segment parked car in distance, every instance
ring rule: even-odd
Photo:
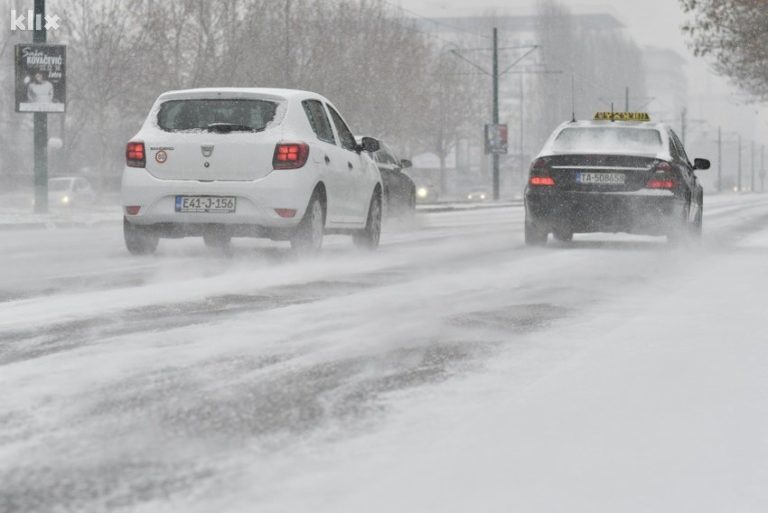
[[[416,198],[416,187],[413,180],[402,171],[413,166],[409,160],[398,158],[395,153],[385,142],[379,141],[380,146],[378,151],[370,154],[376,163],[381,175],[384,194],[384,202],[385,210],[389,215],[400,216],[413,214],[415,210]],[[359,145],[364,137],[358,135],[356,139]]]
[[[48,199],[51,206],[69,207],[86,205],[94,202],[96,198],[96,193],[88,180],[81,177],[55,177],[48,180]]]
[[[288,240],[299,253],[315,253],[321,248],[324,233],[350,234],[358,247],[373,249],[379,245],[382,211],[382,185],[379,171],[368,154],[380,150],[378,141],[366,137],[359,145],[336,108],[324,97],[311,92],[285,89],[244,88],[207,88],[166,92],[158,98],[140,130],[127,144],[122,186],[125,244],[132,254],[154,253],[160,238],[202,236],[207,246],[227,247],[232,237],[265,237],[274,240]]]
[[[483,202],[488,200],[492,198],[492,194],[488,191],[484,189],[475,189],[467,194],[467,201],[474,202]]]

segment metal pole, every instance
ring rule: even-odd
[[[751,167],[750,188],[750,192],[755,192],[755,144],[753,140],[751,143]]]
[[[48,213],[48,177],[47,144],[48,139],[47,120],[47,114],[42,112],[35,112],[33,116],[34,164],[34,175],[35,197],[34,209],[35,213]],[[45,0],[35,0],[34,5],[35,22],[41,20],[39,24],[35,23],[35,29],[33,33],[33,43],[46,43],[45,14]]]
[[[739,133],[738,140],[738,163],[737,186],[737,192],[741,192],[742,184],[742,138]]]
[[[522,72],[520,75],[520,115],[519,138],[519,147],[520,159],[523,166],[524,164],[524,155],[523,157],[524,149],[524,75]]]
[[[764,159],[765,151],[765,147],[764,143],[761,147],[761,169],[760,173],[761,183],[761,193],[765,192],[764,191],[765,181],[765,177],[766,173]]]
[[[718,128],[718,157],[717,180],[717,184],[716,188],[717,192],[721,192],[722,186],[722,129],[720,125]]]
[[[683,108],[681,114],[681,139],[684,146],[685,146],[686,142],[687,116],[687,108]]]
[[[625,90],[625,112],[629,112],[630,111],[629,102],[630,91],[629,87],[626,87]]]
[[[499,125],[499,79],[498,56],[498,31],[496,27],[493,28],[493,72],[492,76],[493,80],[493,125]],[[493,196],[494,200],[499,200],[499,154],[494,152],[493,155]]]

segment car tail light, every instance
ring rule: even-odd
[[[126,162],[127,166],[131,167],[144,168],[146,164],[145,153],[145,147],[143,142],[129,142],[126,147]]]
[[[139,206],[125,206],[125,211],[127,215],[137,215],[139,212],[141,207]]]
[[[654,175],[646,182],[646,188],[653,189],[673,189],[676,185],[676,183],[673,171],[673,167],[666,161],[661,161],[656,166]]]
[[[548,160],[543,158],[539,158],[532,163],[530,171],[529,184],[533,186],[554,186],[555,184],[554,180],[550,175],[548,165]]]
[[[287,169],[297,169],[303,167],[306,163],[309,153],[309,146],[305,143],[299,142],[297,143],[278,143],[276,146],[273,159],[273,168],[282,170]]]
[[[555,183],[552,177],[546,176],[531,176],[529,181],[530,185],[541,186],[554,186]]]
[[[294,209],[277,208],[275,211],[280,217],[287,218],[294,218],[298,210]]]

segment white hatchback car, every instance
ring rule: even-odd
[[[266,237],[275,240],[290,240],[292,247],[301,252],[314,252],[320,249],[324,233],[351,234],[358,246],[373,249],[379,244],[382,212],[382,189],[380,173],[366,152],[377,152],[380,143],[368,137],[359,144],[335,107],[325,98],[315,93],[293,90],[246,88],[212,88],[166,92],[157,99],[141,129],[127,145],[122,184],[125,244],[132,254],[145,254],[155,251],[160,237],[202,236],[208,246],[226,247],[233,236]]]

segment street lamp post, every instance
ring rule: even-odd
[[[34,208],[35,213],[46,213],[48,209],[48,177],[47,142],[48,138],[47,117],[46,112],[34,112],[33,117],[34,171],[35,199]],[[39,44],[46,44],[46,31],[44,23],[36,23],[33,35],[33,42]],[[34,12],[36,20],[45,20],[45,0],[34,0]]]

